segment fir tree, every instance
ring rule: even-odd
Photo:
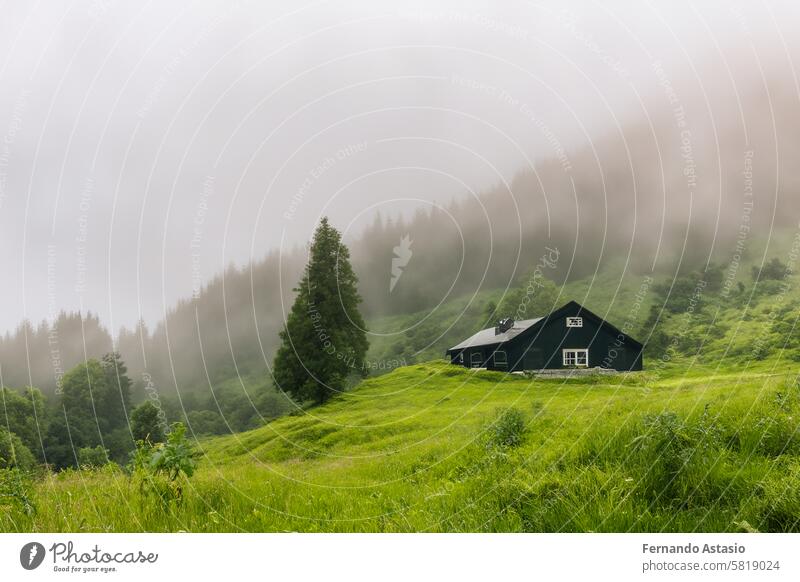
[[[314,235],[307,264],[301,280],[295,291],[297,295],[280,337],[282,342],[275,359],[273,373],[277,386],[301,402],[310,401],[321,403],[345,388],[348,376],[365,374],[364,358],[368,347],[363,319],[358,309],[361,299],[357,290],[357,278],[352,268],[348,248],[342,243],[340,233],[323,218]]]

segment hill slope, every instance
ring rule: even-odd
[[[589,531],[797,530],[800,517],[800,444],[794,419],[800,411],[797,371],[774,359],[759,362],[744,375],[738,370],[687,369],[672,363],[654,373],[565,380],[542,380],[455,368],[439,361],[407,367],[365,382],[356,389],[302,415],[286,417],[249,432],[200,441],[205,455],[195,476],[183,484],[183,501],[164,505],[142,495],[132,480],[118,468],[64,472],[39,481],[30,497],[39,511],[28,515],[18,509],[0,515],[0,530],[11,531]]]

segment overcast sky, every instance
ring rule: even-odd
[[[746,51],[768,61],[794,39],[799,10],[789,2],[608,2],[586,3],[497,1],[230,2],[5,1],[0,28],[0,248],[4,277],[0,290],[0,330],[12,329],[24,316],[37,322],[61,309],[92,309],[114,330],[141,317],[153,324],[178,299],[231,263],[242,265],[276,247],[304,243],[322,213],[352,237],[377,210],[390,214],[470,195],[510,177],[534,161],[583,144],[647,112],[649,99],[662,91],[652,63],[659,62],[677,82],[701,91],[703,64],[713,57],[735,60]]]

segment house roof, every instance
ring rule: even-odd
[[[498,344],[510,340],[533,325],[545,318],[539,318],[515,321],[513,327],[505,332],[496,334],[494,327],[481,330],[459,344],[449,349],[456,350],[472,347]]]

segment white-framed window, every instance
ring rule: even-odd
[[[563,366],[588,367],[588,349],[563,349]]]
[[[566,317],[566,326],[573,328],[583,328],[583,317]]]
[[[507,359],[507,355],[505,351],[494,351],[494,363],[496,367],[501,367],[505,368],[508,364]]]
[[[470,364],[472,368],[479,368],[482,366],[483,362],[482,356],[480,352],[473,352],[470,356]]]

